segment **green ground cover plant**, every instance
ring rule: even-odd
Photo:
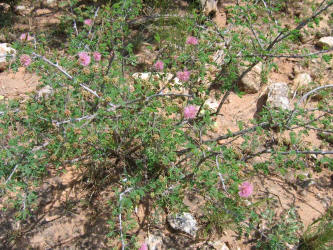
[[[285,224],[275,224],[270,200],[266,199],[249,205],[247,200],[255,191],[249,177],[257,173],[264,175],[305,168],[310,154],[323,156],[314,160],[318,172],[323,168],[333,169],[332,152],[303,146],[300,135],[307,134],[309,126],[327,131],[332,131],[331,85],[322,86],[303,94],[293,110],[272,109],[267,106],[250,125],[239,124],[239,131],[212,135],[215,120],[231,91],[244,95],[239,86],[240,79],[261,61],[266,69],[262,76],[264,83],[270,69],[276,67],[272,58],[279,56],[323,57],[326,64],[332,60],[323,53],[309,55],[306,51],[296,52],[289,48],[289,44],[298,41],[300,31],[306,26],[316,25],[321,14],[331,8],[333,1],[325,1],[313,6],[312,15],[302,20],[297,20],[294,28],[285,28],[277,18],[288,1],[253,1],[241,1],[229,9],[230,21],[238,30],[220,29],[208,18],[198,12],[198,2],[194,1],[190,4],[191,13],[183,17],[164,13],[148,18],[143,15],[145,8],[167,8],[166,1],[126,0],[80,5],[78,0],[70,0],[62,6],[69,12],[62,19],[61,28],[65,40],[58,49],[50,51],[48,34],[42,32],[33,36],[24,35],[13,45],[18,52],[17,59],[10,67],[15,71],[21,66],[40,75],[43,86],[51,86],[53,91],[46,96],[39,97],[33,94],[24,104],[16,100],[0,101],[0,161],[1,196],[10,195],[9,201],[16,210],[16,218],[23,221],[33,214],[38,194],[35,190],[49,174],[49,168],[59,168],[66,164],[74,164],[82,173],[82,181],[92,193],[99,193],[107,186],[112,185],[116,197],[109,202],[113,215],[109,218],[110,238],[120,241],[123,249],[133,249],[141,245],[129,232],[136,226],[132,214],[138,204],[149,200],[156,211],[172,213],[184,212],[188,210],[182,199],[189,193],[194,192],[205,199],[202,235],[232,227],[241,235],[245,234],[257,238],[257,249],[285,249],[287,244],[297,245],[301,226],[293,209],[281,215]],[[145,71],[153,72],[148,79],[142,80],[130,77],[139,63],[134,52],[144,39],[153,43],[158,56],[153,65],[143,66]],[[302,103],[315,94],[320,95],[321,99],[315,110],[304,109]],[[328,231],[318,232],[319,237],[306,236],[303,244],[314,244],[332,232],[328,222]],[[208,107],[205,102],[214,89],[221,101],[215,110]],[[271,135],[277,131],[289,131],[290,141],[286,143],[273,140]],[[246,161],[261,154],[268,154],[267,160],[255,164],[251,170],[247,169]],[[223,49],[224,61],[220,65],[211,60],[216,49]],[[242,138],[241,151],[234,148],[228,139]],[[263,206],[268,207],[267,213],[261,214],[257,208]],[[260,29],[260,22],[269,23],[268,30]],[[143,29],[150,35],[145,37],[134,31]],[[164,82],[160,79],[172,73],[172,80]],[[259,229],[264,220],[268,225],[267,229]],[[314,110],[323,113],[320,117],[313,115]],[[176,76],[179,80],[179,84],[172,83]]]

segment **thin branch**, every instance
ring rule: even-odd
[[[46,62],[52,66],[56,67],[56,68],[71,80],[74,80],[74,77],[73,77],[66,71],[57,64],[56,64],[52,62],[48,59],[43,56],[40,55],[33,52],[32,54],[37,57],[41,59]],[[100,97],[96,92],[85,85],[80,83],[79,86],[80,86],[98,98],[100,98]]]
[[[222,184],[224,191],[228,194],[229,194],[226,188],[224,181],[224,179],[220,171],[219,162],[218,157],[219,159],[219,155],[216,155],[216,165],[218,169],[218,174]]]
[[[255,131],[258,127],[264,128],[269,126],[269,123],[267,122],[263,122],[259,124],[254,126],[247,129],[241,130],[237,132],[231,133],[217,137],[216,138],[203,141],[203,143],[215,142],[216,141],[223,140],[234,137],[240,135],[246,134],[246,133]]]
[[[333,5],[333,1],[330,1],[325,7],[321,9],[316,11],[312,16],[304,20],[298,24],[296,28],[290,31],[283,35],[283,32],[285,31],[281,31],[281,32],[267,48],[266,51],[268,51],[273,48],[276,43],[278,43],[289,36],[296,31],[298,31],[300,30],[307,25],[310,21],[314,19],[331,6]],[[318,7],[320,8],[322,4]]]
[[[75,18],[73,18],[73,27],[75,31],[77,37],[79,35],[76,22]],[[72,7],[70,7],[71,12],[74,17],[74,13]]]
[[[288,126],[294,115],[297,110],[297,107],[308,97],[318,91],[325,88],[332,88],[333,86],[333,84],[329,85],[326,85],[318,87],[304,94],[300,100],[299,100],[295,106],[295,107],[291,113],[290,114],[289,118],[288,118],[286,123],[287,125]]]
[[[239,57],[243,58],[250,57],[265,57],[282,58],[303,58],[312,56],[327,53],[333,51],[333,48],[329,48],[331,49],[323,50],[319,51],[303,55],[296,55],[298,54],[290,55],[284,55],[266,54],[256,54],[242,55],[236,57]]]
[[[257,42],[261,49],[263,49],[263,47],[255,31],[254,30],[253,26],[251,22],[246,15],[245,18],[249,25],[249,27]]]
[[[276,153],[285,155],[290,154],[296,153],[297,154],[309,154],[320,155],[324,155],[333,154],[333,151],[301,151],[295,150],[295,151],[279,152],[274,152],[266,151],[269,153]]]
[[[121,240],[122,246],[122,250],[126,249],[125,248],[125,245],[123,237],[122,226],[122,200],[124,195],[132,190],[134,188],[127,188],[126,190],[119,195],[119,217],[118,215],[119,221],[119,227]]]
[[[101,7],[98,7],[95,12],[93,20],[93,24],[91,25],[89,30],[88,37],[91,33],[92,29],[95,22],[96,17],[97,19],[99,8]]]
[[[10,180],[15,172],[19,165],[17,164],[14,168],[9,176],[5,182],[6,185]]]
[[[326,85],[318,87],[308,92],[302,96],[302,98],[298,101],[297,106],[301,104],[307,97],[320,90],[326,88],[332,88],[333,86],[333,84],[329,84],[331,85]]]
[[[88,115],[78,118],[74,118],[67,120],[63,121],[59,121],[53,120],[52,123],[53,123],[57,126],[64,124],[71,123],[71,122],[75,122],[79,121],[77,122],[84,120],[90,120],[94,119],[97,115],[97,113],[96,113],[92,115]]]
[[[40,55],[34,52],[32,52],[32,56],[33,55],[41,59],[46,62],[52,66],[56,67],[56,68],[71,80],[75,79],[68,73],[57,64],[56,64],[52,62],[48,59],[43,56]]]

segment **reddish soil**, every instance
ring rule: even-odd
[[[56,171],[52,171],[51,177],[45,180],[43,185],[37,190],[40,194],[38,212],[29,224],[21,225],[17,222],[7,219],[0,215],[0,241],[11,236],[12,244],[16,244],[17,249],[31,248],[38,249],[107,249],[111,246],[120,246],[118,242],[109,242],[106,236],[108,232],[107,222],[110,214],[106,201],[112,197],[113,193],[108,188],[98,195],[90,206],[88,199],[94,195],[83,189],[80,179],[80,171],[73,166],[65,166],[64,173],[57,175]],[[332,172],[326,169],[319,173],[314,172],[310,166],[302,172],[310,175],[314,183],[305,188],[298,184],[295,175],[300,173],[292,170],[285,175],[274,175],[270,177],[253,176],[251,181],[255,186],[255,193],[249,202],[253,202],[265,196],[277,198],[276,213],[295,206],[300,219],[306,227],[323,214],[328,207],[332,205],[333,193]],[[239,131],[237,122],[242,121],[246,124],[250,124],[249,120],[253,119],[257,110],[258,102],[262,92],[255,94],[246,94],[242,98],[233,93],[228,98],[220,113],[222,114],[217,120],[217,127],[213,134],[223,134],[229,131]],[[0,95],[6,100],[14,98],[26,98],[26,93],[35,91],[38,84],[39,77],[32,73],[26,72],[24,68],[20,68],[17,72],[0,72]],[[269,80],[276,82],[285,82],[292,85],[295,69],[307,72],[324,82],[328,83],[333,80],[332,70],[323,69],[318,60],[307,66],[302,65],[301,59],[275,59],[279,69],[269,74]],[[59,23],[59,12],[47,9],[36,9],[37,19],[28,19],[33,23],[16,24],[14,29],[19,30],[33,29],[37,24],[43,27]],[[233,231],[228,230],[221,235],[211,235],[211,241],[220,240],[228,245],[230,249],[250,249],[251,244],[246,244],[244,239],[239,240]],[[201,197],[186,197],[184,202],[194,214],[200,214]],[[144,224],[146,215],[151,213],[151,208],[145,204],[141,204],[137,209],[135,217],[140,226]],[[163,225],[158,231],[164,234],[164,237],[170,241],[170,247],[175,239],[186,241],[186,236],[179,236]],[[215,17],[216,24],[221,27],[225,27],[227,12],[222,7]],[[324,147],[314,131],[310,131],[309,135],[305,140],[313,146]],[[137,228],[138,239],[143,239],[149,236],[154,229]],[[263,155],[249,160],[249,170],[252,163],[264,160],[267,156]],[[313,42],[309,38],[309,42],[302,46],[314,47]],[[144,63],[151,55],[143,55],[140,50]],[[202,243],[192,245],[202,249]],[[238,146],[240,141],[234,141],[234,147]]]

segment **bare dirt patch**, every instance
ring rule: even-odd
[[[18,97],[26,97],[26,93],[33,92],[40,83],[39,82],[39,78],[36,74],[30,73],[25,70],[26,69],[22,67],[20,68],[19,68],[18,72],[12,72],[12,71],[0,73],[0,95],[7,99],[7,98],[10,99]]]

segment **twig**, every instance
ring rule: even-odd
[[[323,155],[328,155],[333,154],[333,151],[301,151],[297,150],[293,151],[292,150],[290,151],[280,152],[267,149],[265,149],[258,152],[247,156],[242,158],[242,161],[246,162],[248,160],[256,156],[263,154],[280,154],[285,155],[297,153],[295,154],[306,154]]]
[[[77,37],[79,34],[77,28],[77,26],[75,18],[74,18],[73,22],[73,26]],[[74,16],[74,13],[72,7],[70,7],[71,12],[73,15]]]
[[[269,126],[269,123],[267,122],[263,122],[259,124],[247,129],[241,130],[237,132],[231,133],[217,137],[216,138],[203,141],[203,143],[207,143],[216,141],[221,140],[227,139],[233,137],[240,135],[246,134],[246,133],[254,131],[258,128],[260,127],[263,128]]]
[[[269,153],[276,153],[285,155],[290,154],[296,153],[297,154],[309,154],[320,155],[324,155],[333,154],[333,151],[301,151],[295,150],[295,151],[279,152],[274,152],[266,151]]]
[[[226,188],[224,181],[224,179],[220,171],[219,162],[218,157],[219,159],[219,155],[216,155],[216,165],[218,169],[218,174],[220,178],[224,191],[228,194],[229,194]]]
[[[97,19],[99,8],[101,7],[98,7],[95,12],[94,16],[93,23],[90,28],[89,30],[88,37],[91,33],[92,29],[95,22],[96,17]]]
[[[263,49],[263,47],[255,31],[254,30],[254,29],[251,22],[245,14],[245,18],[249,25],[249,27],[257,42],[261,49]]]
[[[331,49],[323,50],[319,51],[303,55],[296,55],[298,54],[292,55],[284,55],[266,54],[257,54],[241,55],[236,57],[239,57],[245,58],[248,57],[256,57],[254,56],[261,57],[266,57],[283,58],[303,58],[312,56],[327,53],[333,51],[333,48],[329,48]]]
[[[97,113],[96,113],[92,115],[88,115],[78,118],[73,118],[68,120],[62,121],[57,121],[53,120],[52,122],[57,126],[68,123],[73,122],[85,120],[90,120],[94,119],[97,115]]]
[[[120,233],[122,246],[122,250],[126,249],[125,248],[125,245],[123,237],[122,226],[122,213],[121,215],[122,211],[121,212],[122,208],[122,200],[124,195],[132,190],[134,188],[127,188],[126,190],[119,195],[119,224]]]
[[[320,10],[318,10],[310,17],[306,19],[299,23],[299,25],[294,29],[290,31],[283,35],[284,30],[283,32],[282,30],[279,34],[267,48],[266,51],[268,51],[272,49],[276,43],[278,43],[292,34],[296,31],[298,31],[302,29],[305,26],[312,20],[314,19],[323,12],[333,5],[333,1],[330,1],[325,7]],[[321,6],[325,1],[321,2],[323,3],[318,7],[320,8]]]
[[[11,112],[16,113],[20,111],[21,110],[17,108],[18,109],[16,109]],[[6,112],[4,111],[0,111],[0,116],[4,115]]]
[[[17,164],[14,168],[9,176],[5,182],[6,185],[10,180],[15,172],[19,165]]]
[[[298,101],[297,106],[303,102],[307,97],[316,92],[322,89],[327,88],[332,88],[333,86],[333,84],[329,84],[331,85],[326,85],[318,87],[310,91],[303,95],[301,99]]]
[[[41,59],[51,65],[55,67],[66,76],[71,80],[74,80],[74,77],[73,77],[66,71],[59,66],[59,65],[52,62],[48,59],[43,56],[40,55],[33,52],[32,54],[37,57]],[[98,98],[100,98],[100,97],[96,92],[85,85],[80,83],[79,86],[80,86]]]
[[[48,144],[49,146],[49,142],[46,142],[40,146],[37,146],[32,149],[32,152],[35,152],[47,146]]]
[[[40,55],[35,53],[36,52],[32,52],[32,56],[33,55],[41,59],[46,62],[52,66],[56,67],[57,69],[65,75],[71,80],[75,79],[68,73],[57,64],[56,64],[52,62],[48,59],[43,56]]]
[[[289,118],[287,120],[286,125],[288,126],[296,111],[297,111],[297,107],[308,97],[312,94],[322,89],[327,88],[332,88],[333,86],[333,84],[329,85],[326,85],[318,87],[304,94],[300,100],[299,100],[295,106],[295,108],[293,110],[290,114]]]

